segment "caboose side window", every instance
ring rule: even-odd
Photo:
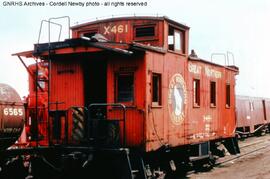
[[[125,73],[121,74],[117,74],[116,79],[116,102],[130,102],[134,101],[134,74],[132,73]]]
[[[177,53],[181,53],[185,52],[182,50],[184,49],[183,46],[183,35],[184,33],[180,30],[173,28],[175,27],[169,26],[168,39],[168,49],[172,51],[179,52]]]
[[[211,107],[215,107],[216,105],[216,82],[211,81],[210,84],[210,105]]]
[[[230,84],[226,84],[226,107],[229,108],[230,106]]]
[[[198,79],[194,79],[193,82],[193,97],[194,107],[199,107],[200,105],[200,80]]]
[[[161,74],[155,73],[153,73],[152,76],[152,105],[159,105],[157,106],[161,105]]]
[[[155,36],[155,26],[137,26],[139,27],[135,27],[135,36],[136,38],[145,37],[151,37]]]
[[[181,49],[181,39],[180,32],[179,31],[175,31],[174,34],[175,39],[175,43],[174,47],[175,45],[175,50],[178,51],[182,50]]]

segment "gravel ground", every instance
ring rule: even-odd
[[[254,179],[270,179],[270,147],[261,150],[253,153],[250,155],[248,155],[221,165],[216,167],[210,171],[206,172],[198,173],[194,173],[188,176],[188,178],[197,179],[245,179],[249,178]],[[266,136],[268,143],[270,143],[269,140],[270,136]]]

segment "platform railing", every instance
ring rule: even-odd
[[[92,141],[96,146],[107,147],[124,147],[126,144],[126,140],[125,136],[126,126],[125,122],[126,120],[126,109],[125,105],[116,103],[106,104],[108,103],[96,103],[94,104],[90,104],[88,108],[88,138],[90,142]]]
[[[228,51],[225,53],[212,53],[211,56],[211,63],[212,61],[213,63],[215,58],[213,57],[222,56],[224,59],[224,64],[221,65],[230,66],[235,66],[235,61],[234,54],[232,52]]]

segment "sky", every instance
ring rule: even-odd
[[[237,77],[236,94],[241,95],[258,96],[270,98],[270,70],[270,60],[269,56],[270,48],[270,0],[165,0],[98,0],[79,0],[82,2],[147,2],[147,6],[143,7],[92,7],[81,7],[53,6],[40,7],[32,6],[6,6],[7,2],[12,2],[0,0],[0,83],[7,83],[16,89],[19,93],[21,97],[27,95],[28,91],[27,83],[28,79],[27,72],[17,57],[10,55],[14,53],[33,49],[33,44],[37,43],[40,25],[41,20],[47,20],[52,17],[69,16],[71,19],[71,25],[106,16],[110,17],[118,15],[164,15],[174,20],[182,23],[190,27],[189,50],[194,49],[199,57],[210,61],[212,54],[230,52],[229,58],[232,63],[232,55],[235,61],[235,65],[239,67],[240,72]],[[223,63],[224,59],[220,56],[215,55],[214,62]],[[46,31],[42,30],[41,41],[46,41]],[[36,0],[35,2],[42,2],[49,3],[53,0]],[[67,30],[64,29],[62,39],[67,38]],[[33,63],[33,59],[26,59],[27,64]],[[66,2],[63,0],[58,0],[57,2]],[[28,0],[20,2],[33,2]],[[70,0],[73,2],[78,2],[75,0]],[[58,29],[51,29],[56,31]],[[66,23],[65,21],[60,23]]]

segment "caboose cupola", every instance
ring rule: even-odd
[[[122,17],[120,18],[114,18],[85,23],[72,27],[72,32],[73,38],[79,38],[83,36],[91,38],[93,36],[98,33],[106,37],[109,41],[113,42],[126,43],[140,43],[151,46],[159,47],[169,51],[181,54],[188,54],[188,35],[189,27],[174,21],[166,17]]]

